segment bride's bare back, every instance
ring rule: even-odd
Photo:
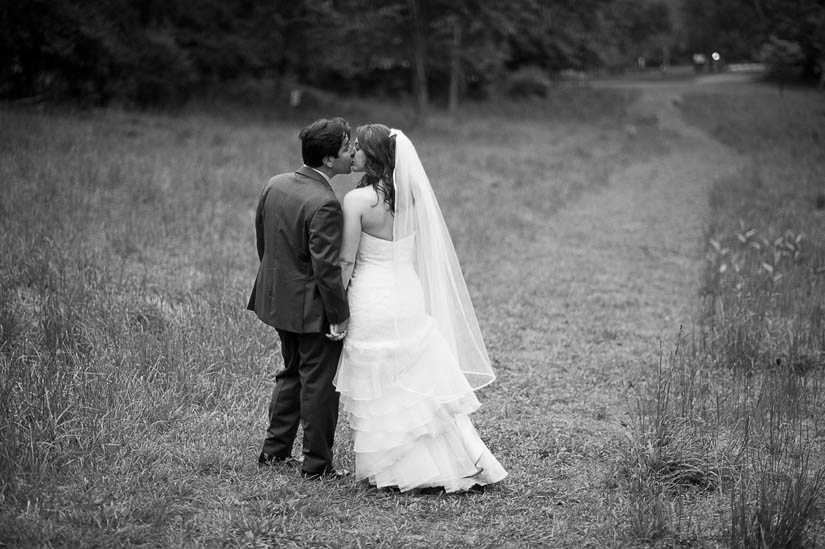
[[[389,206],[375,190],[373,187],[369,186],[351,191],[360,195],[357,197],[361,214],[361,230],[375,237],[387,240],[393,240],[393,223],[394,217],[391,213]]]
[[[341,261],[345,286],[348,284],[362,232],[383,240],[392,241],[393,237],[394,218],[388,205],[372,186],[367,186],[352,190],[344,197],[343,206],[344,222],[341,252]]]
[[[361,226],[360,230],[372,236],[386,240],[392,240],[393,217],[389,206],[371,185],[350,191],[344,199],[344,230],[346,234],[347,216],[358,216]]]

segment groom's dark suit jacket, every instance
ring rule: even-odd
[[[349,310],[339,262],[343,218],[341,206],[329,184],[321,174],[305,166],[295,172],[274,176],[266,185],[260,197],[256,212],[255,223],[258,255],[261,263],[248,305],[263,322],[278,329],[299,333],[315,333],[327,331],[329,323],[336,324],[349,318]]]

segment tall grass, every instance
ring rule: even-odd
[[[779,96],[758,87],[743,96],[740,92],[689,95],[683,103],[687,117],[736,151],[746,160],[744,170],[717,182],[710,197],[712,217],[707,232],[707,258],[704,285],[704,309],[687,348],[680,346],[653,375],[654,382],[632,403],[637,426],[623,464],[642,494],[661,494],[666,503],[689,500],[701,503],[675,513],[648,508],[645,513],[659,517],[657,524],[640,525],[635,537],[679,540],[696,535],[679,528],[680,517],[714,510],[718,524],[716,539],[733,547],[815,547],[823,538],[821,519],[825,493],[825,452],[822,417],[825,410],[825,277],[825,204],[822,184],[825,174],[825,150],[819,121],[824,112],[821,97],[805,92]]]
[[[0,322],[0,487],[4,501],[15,507],[39,506],[54,487],[92,475],[123,475],[121,489],[136,489],[134,474],[167,457],[152,450],[150,442],[182,420],[226,406],[225,393],[251,391],[254,385],[248,374],[261,356],[261,343],[248,334],[259,334],[239,305],[245,295],[249,260],[244,244],[250,240],[237,220],[248,212],[270,162],[283,161],[267,151],[277,139],[292,137],[286,129],[270,132],[258,127],[236,136],[232,126],[213,127],[208,120],[190,119],[181,121],[113,113],[41,116],[3,111],[2,172],[2,245],[5,257],[1,271]],[[23,533],[17,518],[8,528]]]

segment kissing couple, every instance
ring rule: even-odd
[[[425,488],[461,492],[500,481],[508,474],[478,436],[467,415],[481,407],[474,390],[491,383],[495,378],[458,260],[436,197],[413,144],[404,133],[376,123],[359,127],[354,132],[343,118],[319,119],[300,131],[303,167],[271,178],[260,195],[255,216],[256,241],[260,264],[248,308],[277,331],[283,360],[269,406],[269,425],[258,464],[297,467],[305,479],[342,478],[350,473],[333,466],[333,443],[340,402],[353,431],[356,478],[379,488],[390,487],[403,491]],[[340,204],[330,184],[333,176],[363,171],[363,177]],[[299,424],[303,427],[303,450],[300,459],[291,456]]]

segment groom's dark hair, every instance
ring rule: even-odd
[[[341,117],[329,119],[320,119],[303,128],[299,134],[302,144],[302,154],[303,162],[308,166],[316,168],[321,166],[325,156],[337,157],[344,139],[350,140],[351,128],[348,122]]]

